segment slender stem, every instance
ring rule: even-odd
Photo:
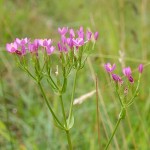
[[[71,101],[69,115],[69,121],[70,121],[72,114],[72,110],[74,98],[75,89],[76,85],[76,82],[78,70],[77,69],[75,75],[74,79],[73,88],[71,97]]]
[[[118,96],[120,103],[122,107],[124,106],[120,96],[118,92],[118,89],[116,89],[116,92]]]
[[[66,130],[66,133],[68,141],[69,149],[72,150],[73,150],[72,144],[71,141],[70,134],[69,130]]]
[[[59,89],[58,87],[52,78],[50,74],[49,77],[52,82],[57,89],[58,91]]]
[[[98,96],[98,80],[96,75],[96,106],[97,120],[97,128],[98,132],[97,130],[98,136],[98,140],[99,148],[100,150],[100,126],[99,113],[99,109]]]
[[[48,101],[44,91],[40,82],[38,82],[38,84],[39,86],[45,101],[53,117],[62,128],[64,129],[63,125],[61,123],[58,118],[57,118],[50,105]]]
[[[62,95],[60,95],[60,99],[61,103],[62,111],[64,119],[65,125],[66,131],[65,129],[66,133],[69,147],[70,150],[72,150],[72,146],[70,134],[68,129],[67,128],[67,123],[65,113],[64,106],[63,102]]]
[[[64,106],[62,98],[62,95],[58,96],[60,97],[61,104],[62,112],[65,124],[65,128],[67,128],[66,116],[65,113]]]
[[[114,136],[119,125],[122,118],[119,118],[117,122],[113,132],[105,148],[105,150],[107,150]]]
[[[134,101],[134,99],[137,95],[139,88],[140,84],[141,74],[139,74],[139,77],[137,86],[133,96],[128,104],[126,104],[126,107],[129,107]]]
[[[27,73],[36,81],[36,78],[30,73],[28,69],[24,68]]]

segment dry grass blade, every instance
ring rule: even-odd
[[[83,95],[78,98],[75,99],[73,105],[76,105],[81,104],[89,98],[93,96],[94,95],[96,91],[94,90],[92,91],[87,93]]]

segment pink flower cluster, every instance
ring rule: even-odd
[[[123,82],[122,78],[118,75],[113,73],[111,73],[115,70],[116,66],[115,64],[111,65],[112,64],[108,63],[104,65],[105,70],[109,73],[111,74],[113,80],[118,83],[122,84]],[[132,72],[130,67],[125,67],[127,68],[123,68],[123,73],[127,78],[130,83],[134,83],[134,80],[132,76]],[[144,72],[143,71],[143,66],[141,63],[138,67],[139,74],[140,73]]]
[[[62,28],[58,28],[58,31],[61,36],[61,40],[62,41],[58,42],[58,47],[59,51],[62,51],[67,52],[69,48],[70,49],[73,49],[71,48],[76,47],[76,49],[77,49],[82,46],[88,42],[92,39],[92,35],[94,38],[94,40],[97,40],[99,35],[98,32],[95,32],[94,34],[90,31],[87,30],[85,34],[83,27],[80,27],[79,30],[78,29],[75,33],[74,29],[71,28],[70,30],[68,27],[64,27],[61,29]]]
[[[25,55],[27,52],[27,49],[29,53],[30,52],[38,53],[39,46],[40,47],[46,48],[45,49],[48,55],[49,55],[54,51],[55,47],[53,46],[52,45],[52,40],[50,39],[36,39],[32,42],[31,43],[30,39],[26,38],[20,39],[18,38],[17,37],[13,43],[7,43],[6,46],[6,50],[11,53],[15,53],[19,55]]]
[[[64,51],[66,52],[69,50],[67,49],[72,49],[74,46],[77,49],[85,44],[91,40],[93,34],[94,41],[98,39],[98,32],[95,32],[95,34],[89,31],[86,31],[86,33],[84,33],[83,27],[79,27],[81,28],[75,33],[74,29],[68,29],[68,27],[64,27],[62,28],[58,28],[58,31],[61,36],[61,40],[57,45],[60,52]],[[14,42],[6,44],[6,49],[8,52],[17,54],[22,56],[29,52],[34,53],[38,53],[39,48],[42,47],[45,51],[46,49],[47,55],[51,55],[55,49],[56,47],[52,45],[52,40],[50,39],[34,39],[32,42],[30,39],[26,38],[21,39],[17,38],[16,38]],[[68,37],[67,38],[67,33],[70,36]]]

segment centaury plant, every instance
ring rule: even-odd
[[[115,64],[111,65],[112,64],[108,63],[104,65],[106,71],[109,73],[111,80],[113,80],[115,85],[114,85],[116,93],[118,97],[120,104],[121,109],[119,114],[117,122],[112,134],[105,148],[105,150],[107,150],[112,140],[119,125],[122,119],[124,119],[126,115],[127,108],[132,105],[135,100],[136,97],[138,96],[140,83],[141,75],[143,71],[143,66],[141,63],[138,67],[139,75],[137,80],[134,80],[131,69],[130,67],[123,68],[122,73],[123,71],[124,77],[120,77],[119,75],[113,73],[116,67],[116,65]]]
[[[75,33],[74,29],[70,29],[66,27],[61,28],[57,28],[61,38],[59,42],[57,42],[57,46],[54,46],[54,41],[51,39],[37,39],[31,40],[27,38],[21,39],[16,38],[14,42],[6,44],[6,48],[9,53],[13,54],[16,59],[18,66],[28,74],[36,83],[40,90],[52,116],[57,127],[65,131],[67,137],[69,148],[70,150],[73,149],[72,143],[71,141],[70,130],[73,126],[74,122],[73,111],[73,105],[74,97],[76,86],[76,82],[78,74],[78,71],[84,67],[86,60],[89,55],[94,49],[95,42],[98,38],[98,32],[93,33],[88,30],[85,34],[83,27],[80,27]],[[47,82],[49,86],[54,90],[54,94],[58,95],[60,104],[62,111],[63,121],[61,121],[59,114],[56,114],[47,96],[43,87],[46,84],[42,84],[43,82]],[[69,98],[70,106],[68,112],[65,112],[63,98],[63,96],[67,91],[68,76],[69,76],[71,72],[75,72],[73,85],[72,90],[71,98]],[[57,57],[57,61],[53,62],[51,57]],[[56,68],[58,66],[55,74],[52,69]],[[54,55],[56,52],[56,56]],[[69,114],[68,116],[65,114]]]

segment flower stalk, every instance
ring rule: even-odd
[[[124,96],[120,96],[123,94],[120,92],[119,93],[119,89],[124,87],[125,86],[127,85],[124,85],[124,82],[120,76],[116,74],[112,73],[115,69],[115,67],[112,67],[110,63],[106,63],[108,64],[104,64],[106,65],[104,66],[106,71],[107,71],[114,81],[116,85],[116,91],[121,107],[121,109],[118,120],[114,129],[106,145],[105,150],[107,150],[117,130],[122,119],[124,119],[126,115],[126,111],[129,106],[133,104],[135,98],[138,94],[140,83],[141,75],[143,71],[143,66],[141,63],[138,68],[139,73],[139,77],[138,79],[136,88],[132,98],[131,99],[130,97],[128,102],[124,101],[125,98],[128,99],[127,97],[128,95],[128,90],[126,87],[124,90]],[[124,74],[126,78],[127,76],[128,83],[127,87],[130,87],[129,84],[133,85],[135,80],[134,80],[132,75],[131,68],[129,67],[123,69],[123,74]],[[115,65],[116,64],[112,65],[115,66]]]
[[[112,134],[105,148],[105,150],[107,150],[115,134],[120,123],[122,118],[119,118],[114,129]]]
[[[78,70],[76,70],[74,80],[72,92],[71,99],[70,109],[69,113],[69,117],[68,118],[70,123],[72,115],[73,111],[73,104],[75,91],[76,83],[77,78]]]
[[[63,116],[65,125],[64,124],[65,129],[64,127],[66,133],[69,147],[70,150],[72,150],[72,144],[70,134],[68,127],[65,113],[63,101],[62,96],[62,95],[61,93],[59,97],[60,97],[62,112]]]
[[[45,101],[49,109],[49,110],[51,113],[56,122],[57,122],[62,129],[64,129],[63,125],[62,124],[57,117],[53,111],[49,103],[44,91],[42,86],[40,82],[38,82],[38,85],[41,91]]]

